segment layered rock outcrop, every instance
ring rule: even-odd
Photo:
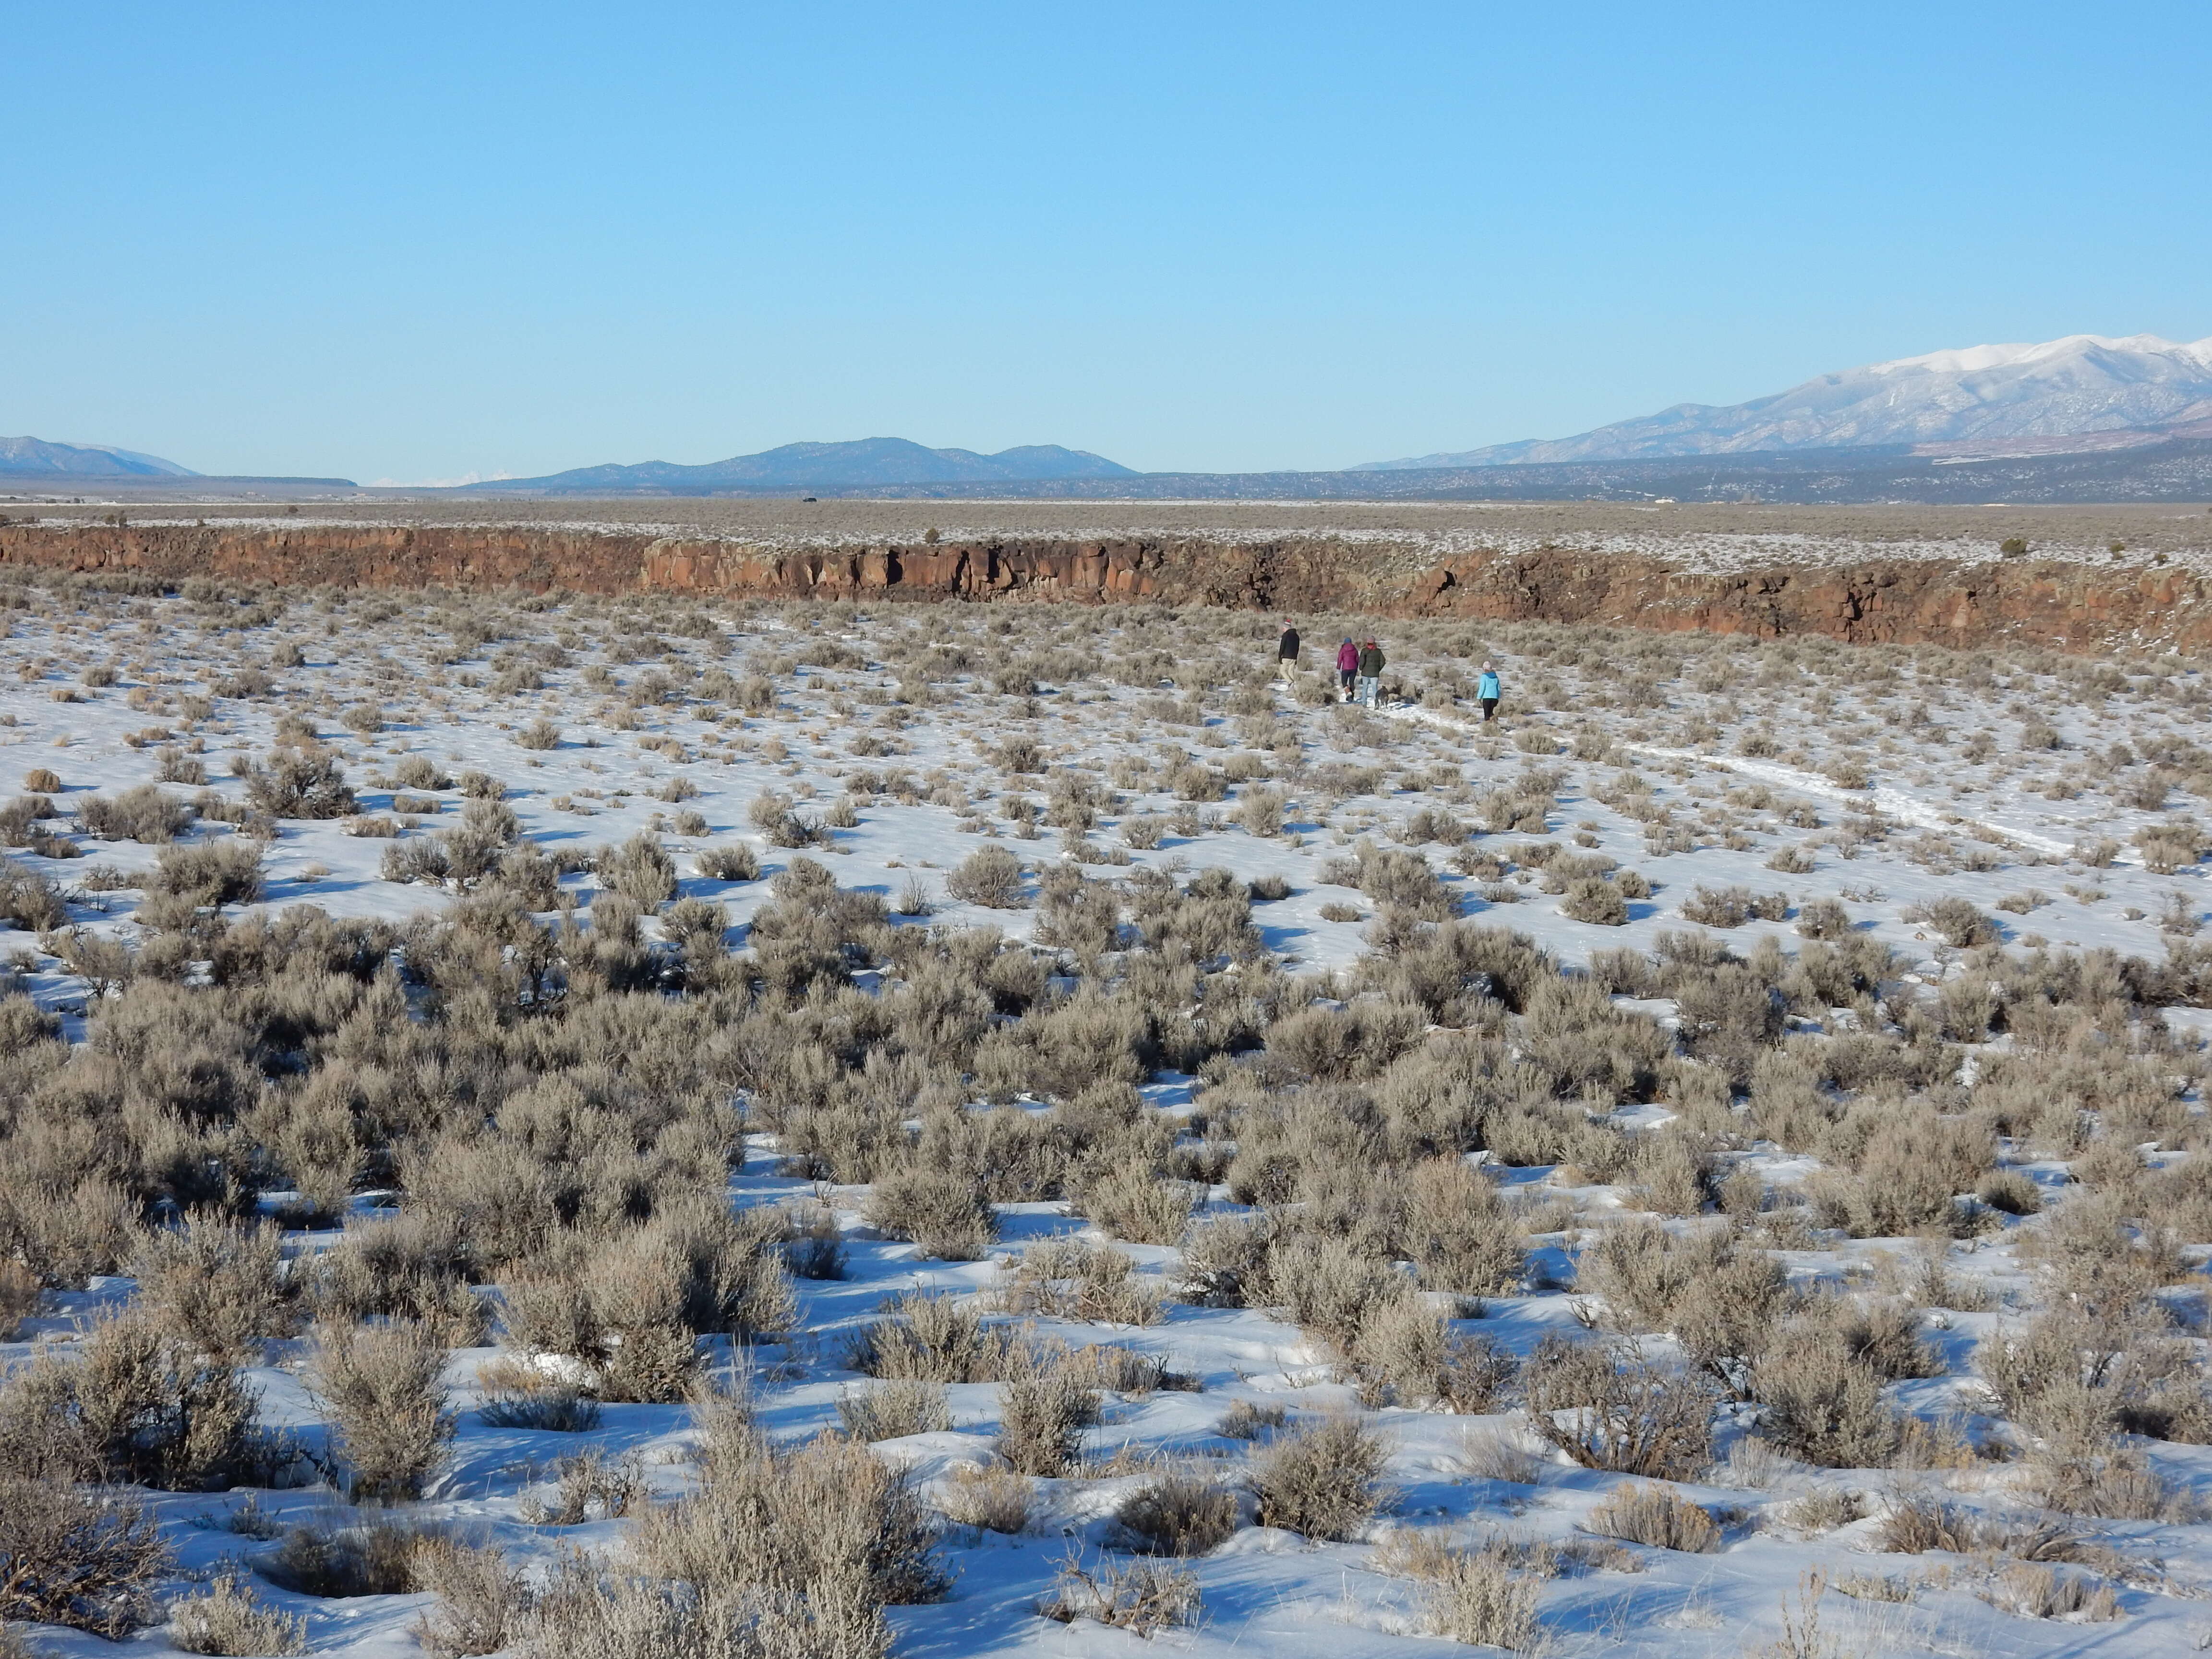
[[[2082,653],[2148,646],[2195,651],[2212,647],[2212,608],[2205,579],[2188,568],[2020,559],[1973,562],[1901,558],[1796,563],[1723,572],[1681,567],[1659,556],[1553,550],[1426,562],[1409,544],[1294,538],[1239,541],[1174,537],[1087,540],[1010,538],[793,550],[622,530],[534,526],[271,525],[266,522],[200,525],[0,525],[0,565],[234,582],[352,586],[561,589],[606,593],[647,589],[703,595],[971,602],[1153,603],[1489,621],[1552,621],[1772,637],[1815,636],[1856,643],[2032,644]]]

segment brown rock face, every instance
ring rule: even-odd
[[[2212,645],[2212,612],[2203,579],[2191,572],[2024,560],[1990,562],[1884,560],[1710,573],[1677,568],[1661,558],[1550,550],[1521,556],[1478,554],[1422,568],[1403,547],[1304,538],[1237,542],[1167,537],[1097,540],[1002,538],[785,550],[720,540],[530,526],[271,526],[238,523],[201,526],[0,526],[0,563],[89,572],[138,573],[173,584],[198,577],[237,582],[349,586],[561,589],[605,593],[647,589],[710,595],[986,602],[1155,602],[1277,611],[1589,623],[1769,637],[1820,636],[1850,642],[1936,643],[1966,649],[2006,642],[2083,652],[2147,647],[2199,650]]]

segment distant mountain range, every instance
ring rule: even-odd
[[[0,476],[96,477],[195,477],[201,475],[166,459],[110,446],[56,443],[27,436],[0,439]]]
[[[580,468],[537,478],[495,480],[462,487],[457,494],[579,495],[753,494],[815,489],[851,490],[882,486],[1134,477],[1134,471],[1095,454],[1053,445],[1024,446],[988,455],[958,448],[932,448],[900,438],[883,437],[840,442],[801,442],[710,464],[687,465],[658,461]]]
[[[2043,343],[1985,345],[1905,358],[1825,375],[1777,394],[1729,407],[1686,404],[1565,439],[1507,443],[1474,450],[1365,464],[1353,471],[1425,470],[1900,446],[1922,453],[2022,440],[2052,440],[2128,429],[2160,430],[2212,419],[2212,338],[2182,344],[2146,334],[2120,338],[2076,335]]]
[[[1041,444],[988,454],[889,438],[799,443],[698,466],[653,461],[393,493],[468,496],[590,497],[813,495],[932,499],[1559,499],[1806,501],[2191,501],[2212,500],[2212,342],[2078,335],[2038,344],[1984,345],[1896,360],[1821,377],[1772,396],[1732,406],[1685,404],[1573,436],[1374,463],[1341,471],[1233,474],[1137,472],[1091,453]],[[341,479],[206,478],[168,461],[112,447],[68,445],[0,438],[0,477],[18,486],[98,486],[136,498],[251,484],[357,488]]]

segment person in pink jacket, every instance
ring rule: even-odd
[[[1352,640],[1346,638],[1340,644],[1336,659],[1336,666],[1340,681],[1340,701],[1349,701],[1358,664],[1359,651]]]

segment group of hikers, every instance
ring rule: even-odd
[[[1377,641],[1371,638],[1358,644],[1349,636],[1341,641],[1335,656],[1339,702],[1358,702],[1371,709],[1377,706],[1381,695],[1381,678],[1388,662]],[[1277,660],[1279,677],[1286,685],[1296,685],[1302,641],[1291,620],[1285,617],[1279,639]],[[1493,720],[1502,696],[1500,679],[1492,662],[1484,662],[1477,695],[1486,724]]]

